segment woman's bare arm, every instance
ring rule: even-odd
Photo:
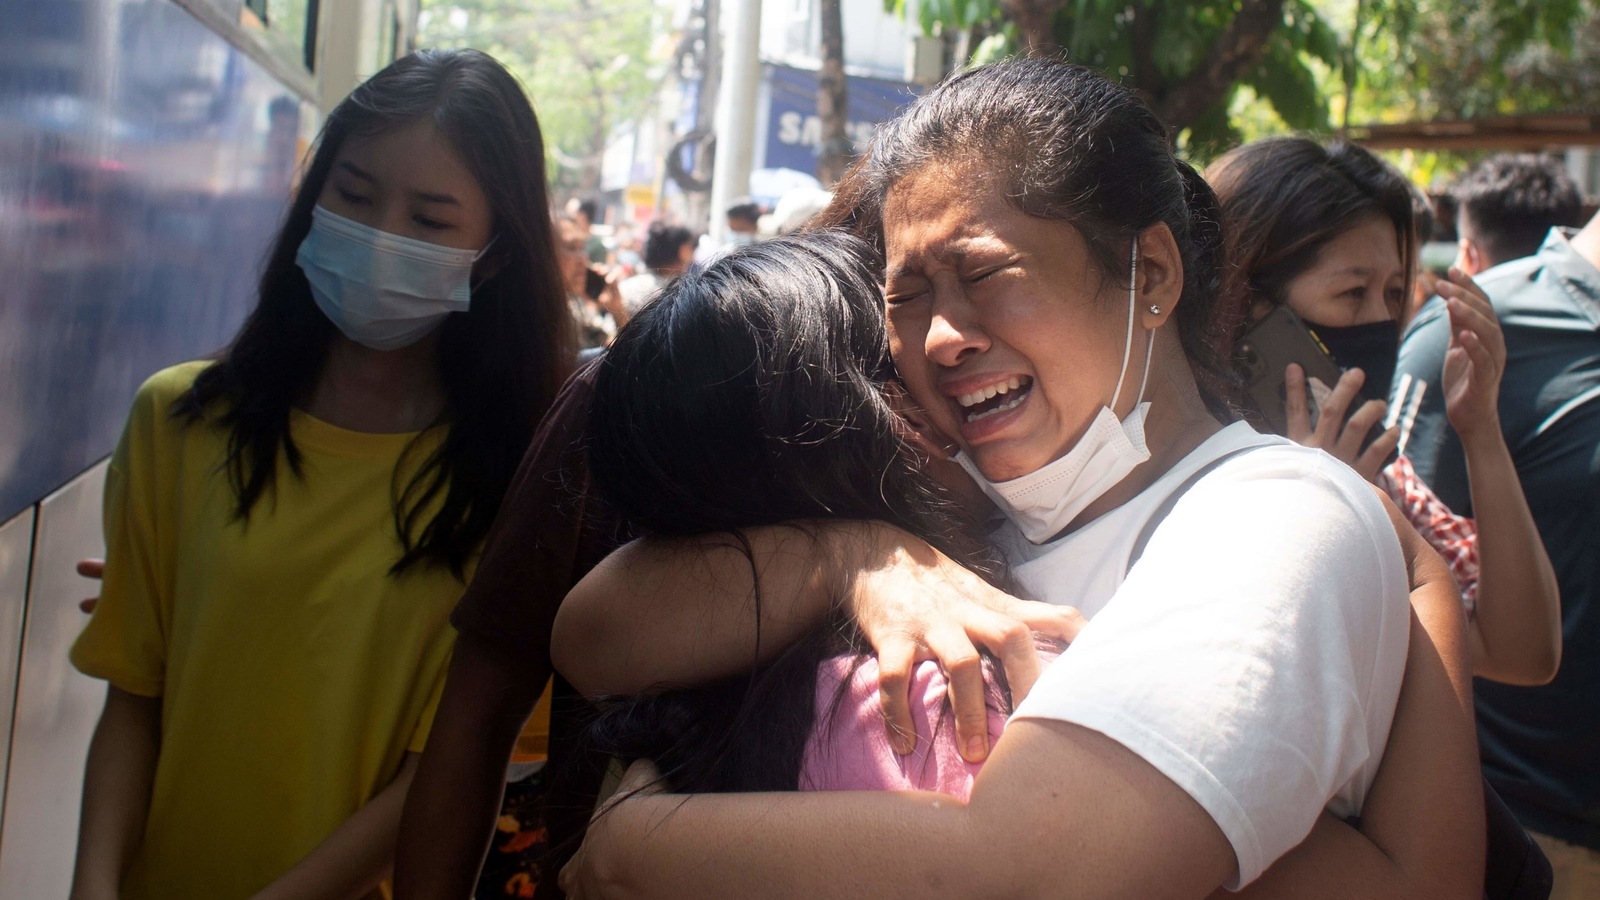
[[[1452,332],[1451,345],[1446,355],[1442,383],[1449,420],[1461,438],[1478,534],[1479,572],[1476,613],[1469,632],[1475,675],[1510,684],[1539,685],[1554,678],[1560,663],[1562,638],[1559,591],[1553,570],[1529,509],[1498,417],[1498,392],[1505,359],[1504,338],[1490,301],[1471,279],[1456,270],[1437,288],[1447,301]]]
[[[122,879],[143,837],[160,745],[162,698],[135,695],[108,684],[105,706],[91,741],[86,767],[78,847],[71,893],[72,900],[110,900],[119,896]]]
[[[418,753],[407,753],[398,774],[387,786],[347,819],[314,849],[269,886],[256,894],[254,900],[348,900],[363,897],[387,877],[392,868],[401,811],[418,763]]]
[[[884,708],[898,749],[908,753],[915,741],[907,697],[911,669],[917,660],[938,658],[952,681],[958,738],[968,759],[983,759],[987,744],[987,712],[978,645],[1000,657],[1018,701],[1038,676],[1039,664],[1031,631],[1070,641],[1084,622],[1072,608],[1018,600],[996,589],[917,538],[883,523],[833,521],[748,529],[743,534],[750,552],[731,535],[637,541],[620,549],[595,568],[566,598],[556,619],[552,643],[553,664],[580,690],[590,695],[639,693],[664,684],[694,684],[741,672],[772,657],[842,607],[853,615],[879,655]],[[760,585],[760,617],[755,616],[756,585]]]
[[[1062,721],[1022,720],[1014,723],[979,777],[970,805],[941,794],[898,792],[694,795],[637,795],[620,802],[592,824],[582,852],[563,874],[562,886],[575,898],[724,897],[810,898],[847,885],[850,895],[880,897],[1203,897],[1232,873],[1233,852],[1217,826],[1193,799],[1132,752],[1098,733]]]

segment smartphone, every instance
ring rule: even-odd
[[[1307,377],[1307,400],[1312,428],[1316,426],[1322,406],[1343,373],[1320,340],[1289,307],[1279,305],[1245,332],[1236,350],[1236,360],[1246,375],[1247,387],[1251,400],[1273,432],[1282,435],[1287,433],[1285,368],[1290,363],[1299,364]],[[1363,451],[1393,423],[1393,413],[1387,420],[1374,425],[1362,442]],[[1346,414],[1353,414],[1365,400],[1358,396]],[[1398,447],[1382,464],[1386,467],[1398,454]]]
[[[588,267],[585,271],[584,293],[591,299],[598,300],[607,285],[606,275],[601,271],[593,267]]]
[[[1287,431],[1285,370],[1289,362],[1300,365],[1308,380],[1308,401],[1314,426],[1323,400],[1340,379],[1341,371],[1320,341],[1287,306],[1279,305],[1250,327],[1237,346],[1235,353],[1238,367],[1245,373],[1248,395],[1273,432],[1285,435]]]

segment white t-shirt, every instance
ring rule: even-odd
[[[1235,850],[1239,870],[1229,889],[1247,884],[1307,836],[1323,807],[1342,817],[1359,813],[1385,747],[1402,680],[1409,635],[1409,581],[1393,526],[1370,486],[1330,455],[1257,433],[1241,422],[1219,431],[1138,497],[1061,539],[1035,547],[1013,530],[1003,539],[1024,592],[1039,600],[1076,606],[1093,621],[1046,671],[1014,716],[1070,721],[1105,734],[1137,754],[1185,790],[1211,815]],[[1186,491],[1158,527],[1131,573],[1126,567],[1137,536],[1162,502],[1196,470],[1229,452],[1255,447],[1220,464]]]

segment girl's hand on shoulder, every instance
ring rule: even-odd
[[[920,539],[884,523],[860,523],[841,534],[846,582],[840,595],[877,654],[880,671],[880,697],[892,746],[901,754],[910,753],[917,743],[909,702],[910,677],[918,661],[937,659],[949,682],[960,752],[967,761],[981,762],[988,753],[988,714],[979,647],[986,649],[1002,663],[1015,702],[1021,702],[1042,672],[1034,634],[1069,643],[1087,622],[1075,608],[1022,600],[1002,592]]]
[[[1505,368],[1506,348],[1503,331],[1488,297],[1470,277],[1456,268],[1451,268],[1448,281],[1440,280],[1436,289],[1447,303],[1452,334],[1443,369],[1442,380],[1447,416],[1452,426],[1465,441],[1477,434],[1499,432],[1498,397],[1501,378]]]

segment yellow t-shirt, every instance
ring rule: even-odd
[[[275,483],[243,522],[233,516],[235,498],[223,467],[228,432],[210,423],[183,424],[169,410],[207,363],[188,363],[156,373],[141,389],[109,469],[105,502],[107,557],[101,600],[70,655],[75,667],[133,694],[162,698],[162,737],[145,835],[124,885],[123,898],[233,898],[249,896],[287,870],[393,779],[406,752],[423,748],[455,637],[447,618],[465,586],[441,566],[414,567],[398,577],[387,574],[401,552],[392,510],[392,485],[437,446],[443,430],[430,431],[395,470],[414,435],[349,432],[295,411],[290,425],[304,477],[295,477],[281,454]]]

